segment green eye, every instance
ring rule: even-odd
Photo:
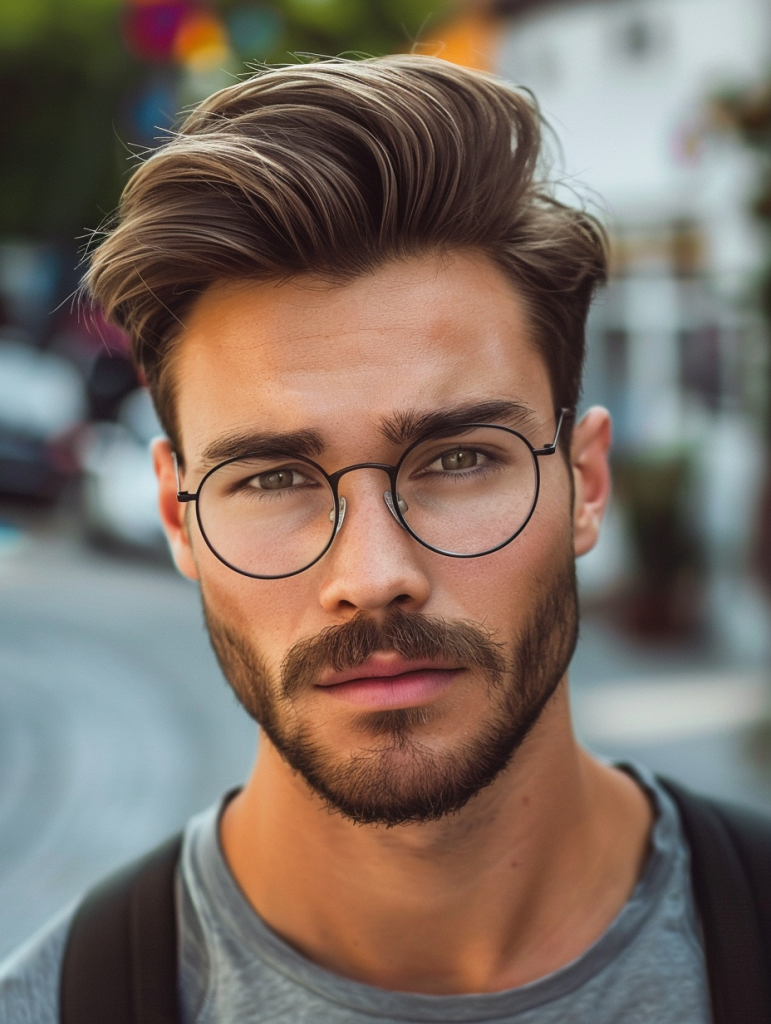
[[[466,450],[460,449],[442,456],[441,463],[443,470],[452,471],[467,469],[475,467],[478,462],[478,457],[477,452],[470,450]]]
[[[275,470],[258,475],[259,488],[266,490],[276,490],[283,489],[293,486],[295,473],[291,470]]]

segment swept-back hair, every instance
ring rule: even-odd
[[[580,390],[586,317],[594,289],[606,273],[606,235],[593,216],[556,200],[540,167],[541,119],[532,97],[493,77],[430,57],[401,55],[363,60],[333,60],[268,69],[217,92],[194,109],[176,134],[136,169],[124,192],[113,224],[91,256],[84,285],[109,318],[129,332],[136,361],[146,376],[164,427],[177,447],[172,355],[190,305],[212,283],[223,280],[281,280],[308,273],[344,283],[389,261],[427,252],[473,251],[485,255],[506,273],[525,302],[534,338],[549,371],[555,405],[574,409]]]

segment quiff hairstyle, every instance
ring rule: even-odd
[[[593,292],[606,275],[606,237],[592,216],[556,200],[541,168],[541,119],[532,97],[490,76],[426,56],[400,55],[362,60],[338,59],[278,67],[256,74],[217,92],[194,109],[176,133],[137,168],[125,189],[113,224],[91,256],[84,286],[110,319],[129,333],[136,363],[144,373],[164,428],[178,452],[172,356],[192,302],[214,282],[252,279],[279,281],[310,273],[340,284],[371,272],[387,261],[427,253],[478,252],[506,273],[526,305],[533,336],[549,372],[555,406],[575,410],[580,390],[585,346],[585,323]]]

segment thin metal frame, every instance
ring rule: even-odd
[[[326,554],[343,524],[346,508],[346,499],[338,494],[339,481],[350,472],[362,469],[377,469],[387,473],[390,483],[390,490],[383,493],[386,507],[410,536],[427,549],[447,557],[460,558],[478,558],[494,553],[511,543],[526,527],[535,511],[540,491],[540,471],[538,458],[556,453],[564,418],[569,414],[569,409],[561,408],[559,414],[553,442],[537,449],[520,432],[500,424],[480,423],[475,422],[457,425],[452,432],[473,428],[490,428],[505,431],[522,440],[533,457],[535,476],[535,490],[530,510],[520,527],[502,543],[480,553],[466,554],[446,551],[430,544],[417,535],[405,520],[397,502],[393,501],[392,495],[397,493],[396,483],[399,472],[406,458],[415,448],[431,438],[448,432],[443,429],[423,435],[407,447],[395,465],[376,463],[356,463],[330,474],[312,460],[305,458],[295,460],[313,466],[326,480],[331,490],[334,502],[334,517],[330,520],[333,524],[329,540],[321,552],[310,562],[298,570],[280,575],[263,575],[251,573],[232,564],[217,551],[207,536],[200,515],[200,495],[207,480],[222,467],[242,460],[244,456],[236,456],[219,463],[204,474],[195,492],[181,490],[178,460],[175,452],[173,456],[177,486],[177,499],[179,503],[195,502],[197,522],[205,543],[218,560],[235,572],[253,579],[272,580],[290,578],[311,568]]]

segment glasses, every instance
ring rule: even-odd
[[[288,578],[309,569],[328,551],[346,516],[346,499],[338,493],[340,479],[361,468],[385,472],[390,485],[382,497],[391,515],[417,542],[434,552],[453,558],[475,558],[493,553],[509,544],[525,527],[535,511],[540,485],[539,457],[554,455],[567,408],[559,411],[554,441],[536,450],[519,432],[501,425],[470,423],[429,433],[408,446],[396,464],[358,463],[328,475],[317,463],[305,458],[234,457],[208,470],[195,492],[181,491],[177,469],[178,502],[195,502],[197,519],[202,536],[213,554],[233,571],[259,580]]]

